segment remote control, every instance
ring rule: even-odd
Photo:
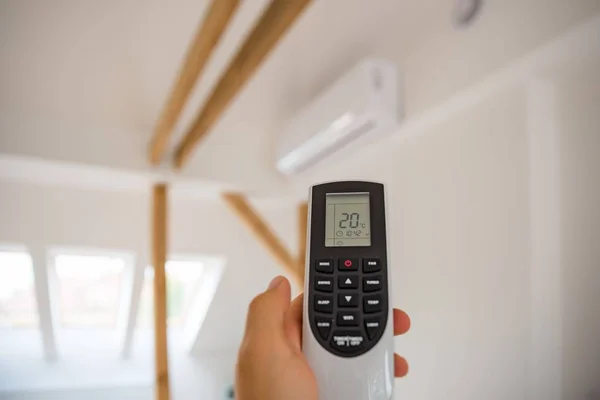
[[[320,400],[388,400],[392,398],[394,378],[393,319],[389,286],[390,272],[387,248],[386,213],[384,186],[378,183],[354,181],[341,181],[312,186],[309,194],[306,261],[305,270],[303,324],[303,351],[318,381]]]

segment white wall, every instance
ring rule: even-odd
[[[407,142],[399,148],[392,186],[391,209],[393,213],[394,303],[409,311],[413,325],[409,334],[396,340],[397,348],[409,359],[411,370],[408,377],[397,383],[397,398],[426,399],[524,399],[527,381],[526,358],[528,332],[529,274],[527,143],[523,104],[518,92],[509,92],[469,110],[469,118],[456,118],[438,129]]]
[[[600,388],[600,201],[600,83],[596,69],[575,73],[561,85],[561,167],[562,202],[561,206],[563,243],[562,266],[563,295],[564,299],[563,314],[563,357],[564,363],[563,396],[565,400],[582,399],[593,387]]]

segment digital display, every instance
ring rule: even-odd
[[[326,202],[325,227],[326,231],[325,238],[325,247],[358,247],[371,246],[370,207],[369,193],[331,193],[326,195]]]

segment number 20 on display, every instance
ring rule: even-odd
[[[338,223],[339,228],[345,229],[350,228],[357,228],[359,227],[359,223],[360,215],[359,213],[342,213],[343,219],[340,220],[339,225]]]

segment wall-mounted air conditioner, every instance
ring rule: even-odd
[[[396,67],[387,61],[376,59],[365,59],[342,76],[319,95],[290,122],[279,139],[277,150],[277,167],[283,174],[292,174],[304,171],[318,165],[336,161],[342,162],[360,158],[360,146],[372,141],[379,136],[392,132],[398,125],[398,86]]]

